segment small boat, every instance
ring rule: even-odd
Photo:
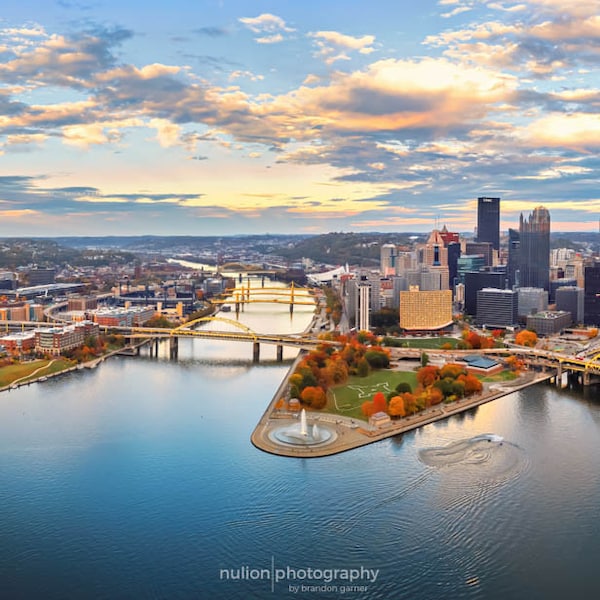
[[[221,308],[221,311],[224,312],[231,312],[231,306],[225,305],[224,304]]]

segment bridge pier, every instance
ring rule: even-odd
[[[171,360],[177,359],[178,355],[178,340],[179,338],[175,336],[171,336],[169,339],[169,355]]]
[[[586,386],[590,386],[591,382],[590,372],[588,371],[584,371],[583,374],[583,386],[588,387]]]
[[[253,341],[253,361],[254,363],[258,363],[260,358],[260,343],[255,341],[254,343]]]
[[[283,358],[283,345],[277,345],[276,348],[276,358],[277,362],[282,362]]]
[[[156,357],[158,356],[159,338],[155,338],[151,340],[150,345],[149,351],[150,357]]]
[[[562,363],[559,362],[556,373],[556,386],[560,388],[562,387]]]

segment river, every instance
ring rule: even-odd
[[[2,598],[135,598],[228,599],[313,597],[425,600],[448,599],[576,599],[597,597],[600,590],[600,401],[542,383],[441,422],[346,453],[319,459],[292,459],[265,454],[251,445],[249,436],[290,365],[274,362],[275,348],[261,347],[261,364],[252,364],[250,344],[183,338],[176,361],[148,356],[111,358],[94,370],[80,371],[0,394],[0,577]],[[309,307],[298,307],[291,318],[286,306],[250,304],[240,318],[256,331],[303,331],[311,318]],[[488,432],[504,437],[502,444],[478,437]]]

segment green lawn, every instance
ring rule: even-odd
[[[453,337],[439,337],[437,338],[416,338],[412,339],[400,338],[394,338],[398,343],[397,345],[388,347],[424,348],[427,349],[440,349],[443,344],[450,344],[451,348],[455,348],[457,343],[459,340]]]
[[[16,364],[0,367],[0,387],[9,385],[14,381],[27,377],[42,367],[46,366],[52,361],[43,359],[30,362]],[[73,362],[61,358],[56,360],[50,367],[37,373],[34,377],[39,377],[58,372],[73,366]]]
[[[345,384],[329,388],[327,395],[327,403],[323,410],[325,412],[337,414],[357,419],[366,420],[361,410],[362,403],[371,399],[377,391],[382,391],[385,395],[392,390],[401,382],[408,382],[414,391],[416,387],[416,373],[412,371],[401,371],[379,370],[372,372],[368,377],[350,377]]]
[[[494,382],[511,381],[517,378],[517,375],[512,371],[508,369],[494,375],[481,377],[480,376],[480,380],[484,382]]]

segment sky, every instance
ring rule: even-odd
[[[600,75],[600,0],[369,0],[169,0],[21,0],[0,5],[0,237],[70,235],[220,235],[276,233],[316,234],[332,231],[430,231],[445,224],[450,231],[473,232],[478,196],[501,197],[501,228],[517,227],[520,212],[527,216],[540,203],[550,211],[553,231],[598,231],[600,212]]]

